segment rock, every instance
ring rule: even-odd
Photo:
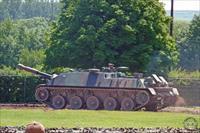
[[[37,122],[31,122],[33,123],[28,124],[25,129],[25,133],[45,133],[45,129],[43,125],[41,123]]]

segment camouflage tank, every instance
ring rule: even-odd
[[[41,72],[33,68],[19,64],[18,66],[19,68],[33,73],[41,76],[49,80],[47,83],[38,85],[36,89],[35,96],[38,101],[47,105],[55,109],[62,109],[66,108],[75,109],[82,109],[97,110],[101,109],[108,110],[124,110],[129,111],[134,110],[138,110],[142,108],[146,109],[148,111],[156,111],[162,108],[173,105],[175,104],[177,96],[179,95],[177,89],[169,86],[167,81],[161,76],[157,76],[156,74],[152,74],[152,76],[147,77],[143,77],[141,73],[136,74],[132,77],[128,77],[123,73],[119,70],[126,69],[126,67],[119,67],[115,69],[113,65],[109,63],[109,67],[104,67],[102,71],[98,69],[90,69],[83,71],[74,71],[66,73],[62,73],[58,75],[52,75]]]

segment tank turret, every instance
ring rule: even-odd
[[[28,72],[30,72],[34,74],[42,76],[42,77],[47,79],[51,79],[52,75],[45,73],[33,68],[26,66],[22,64],[18,64],[18,68],[24,70]]]

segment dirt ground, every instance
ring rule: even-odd
[[[200,115],[200,107],[169,107],[165,108],[159,111],[164,112],[173,112],[182,113],[186,113]]]
[[[178,128],[48,128],[47,130],[46,128],[46,133],[192,133],[198,133],[200,132],[199,128],[198,130],[190,130]],[[0,127],[0,133],[23,133],[24,131],[24,127]]]
[[[200,116],[200,107],[168,107],[166,108],[165,108],[161,110],[158,111],[161,112],[171,112],[184,113],[195,114],[199,114]],[[39,108],[47,110],[52,108],[48,108],[46,105],[42,104],[0,104],[0,108]]]

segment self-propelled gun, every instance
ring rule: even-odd
[[[38,101],[47,105],[55,109],[62,109],[66,108],[75,109],[82,109],[97,110],[101,109],[108,110],[123,110],[127,111],[138,110],[143,108],[148,111],[156,111],[162,108],[169,106],[174,105],[179,94],[177,89],[173,87],[169,86],[168,82],[164,78],[164,77],[153,74],[147,77],[143,77],[142,74],[138,73],[131,77],[126,76],[124,73],[120,72],[121,69],[126,69],[126,67],[122,67],[114,68],[112,64],[108,67],[104,67],[101,71],[98,69],[90,69],[78,71],[74,71],[65,73],[61,73],[57,75],[52,75],[42,72],[30,67],[18,64],[18,68],[22,69],[41,76],[47,79],[47,83],[38,85],[35,92],[35,96]]]

